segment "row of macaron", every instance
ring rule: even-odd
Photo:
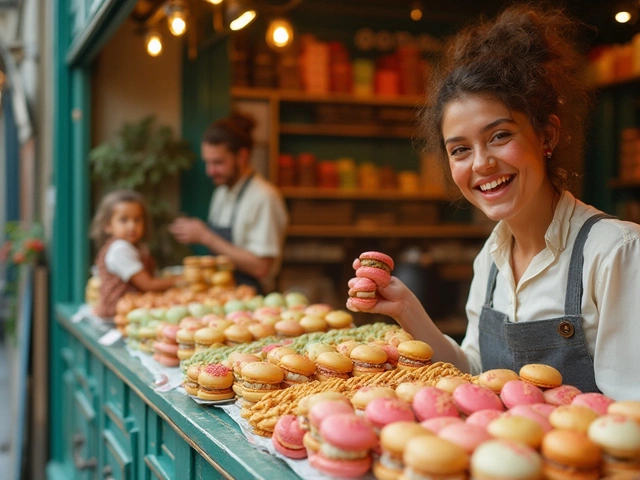
[[[331,475],[357,477],[367,472],[375,458],[373,469],[376,477],[382,480],[404,478],[466,478],[470,471],[474,478],[533,479],[543,477],[557,479],[594,479],[623,472],[631,479],[640,474],[640,401],[610,402],[604,414],[600,415],[580,401],[530,410],[514,407],[506,412],[491,409],[477,410],[468,416],[459,413],[464,407],[468,383],[455,382],[453,378],[443,378],[433,387],[421,386],[414,382],[399,385],[395,390],[383,387],[363,387],[350,400],[338,392],[324,392],[303,398],[298,404],[297,415],[280,416],[275,426],[272,441],[277,451],[290,458],[304,458],[308,455],[312,466]],[[456,413],[446,408],[441,411],[437,404],[446,398],[433,390],[440,390],[462,401]],[[546,418],[547,428],[543,428],[532,417],[531,412]],[[412,437],[438,437],[414,442]],[[577,394],[573,399],[590,398],[585,394]]]
[[[255,403],[271,391],[315,380],[324,381],[336,378],[346,379],[350,377],[383,372],[390,368],[413,370],[430,364],[433,351],[429,345],[424,342],[413,340],[407,340],[396,346],[381,341],[371,344],[346,341],[336,346],[319,343],[314,343],[309,346],[308,355],[299,354],[294,350],[284,345],[272,345],[264,348],[260,355],[236,352],[230,355],[225,364],[235,375],[235,379],[239,384],[234,387],[235,392],[247,402]],[[220,400],[231,398],[226,390],[232,386],[233,380],[227,373],[221,378],[213,378],[205,364],[194,363],[187,368],[184,385],[187,392],[204,400]],[[387,350],[396,354],[393,365],[389,361]],[[341,347],[345,353],[341,353],[336,350]],[[220,393],[217,388],[226,391]]]
[[[285,311],[278,313],[272,307],[265,307],[261,309],[263,315],[253,315],[248,312],[234,312],[222,317],[210,313],[202,317],[183,317],[177,325],[171,323],[152,320],[145,324],[129,323],[124,328],[124,335],[131,347],[159,354],[157,359],[167,366],[177,366],[175,359],[184,360],[201,350],[225,346],[233,346],[275,336],[287,338],[296,337],[306,333],[320,332],[351,327],[353,319],[351,314],[343,310],[333,310],[327,304],[307,306],[306,312],[318,312],[318,315],[303,312]],[[165,359],[161,355],[168,356],[171,360]],[[267,308],[272,311],[267,314]]]

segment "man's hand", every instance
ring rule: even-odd
[[[180,217],[173,222],[169,227],[169,231],[173,234],[177,241],[184,244],[206,244],[206,237],[210,231],[206,223],[199,219],[193,218]]]

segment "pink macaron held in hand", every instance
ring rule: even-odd
[[[483,386],[469,383],[461,385],[454,390],[453,397],[455,404],[460,412],[468,416],[477,411],[491,409],[500,411],[504,411],[504,406],[497,394],[488,388]]]
[[[376,283],[372,280],[368,278],[362,277],[355,280],[348,292],[351,305],[358,309],[367,310],[373,307],[377,303],[377,299],[376,295],[377,287]]]
[[[392,258],[385,254],[373,251],[366,252],[363,252],[359,257],[360,267],[356,269],[356,277],[365,277],[371,279],[379,286],[384,287],[389,284],[391,277],[391,272],[394,267],[394,262]]]

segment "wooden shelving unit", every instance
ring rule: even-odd
[[[276,100],[281,102],[300,103],[350,104],[354,104],[378,106],[389,106],[418,107],[424,103],[425,98],[421,96],[401,95],[403,96],[358,96],[350,94],[328,93],[324,94],[310,93],[302,91],[291,91],[272,89],[263,89],[253,88],[233,87],[231,90],[231,96],[235,99],[253,99]]]
[[[286,135],[304,135],[323,136],[346,137],[371,137],[394,138],[404,138],[411,139],[415,132],[413,128],[407,127],[372,125],[351,125],[329,124],[322,125],[316,124],[288,124],[284,123],[280,125],[280,133]]]
[[[374,191],[360,190],[332,189],[308,187],[284,187],[280,189],[284,197],[288,199],[316,199],[357,200],[411,201],[449,201],[452,199],[442,191],[426,191],[410,193],[392,190],[378,190]]]
[[[611,188],[615,188],[619,189],[624,188],[640,188],[640,179],[629,179],[615,178],[610,180],[609,184],[610,184]]]
[[[486,238],[492,230],[488,227],[469,225],[455,225],[437,224],[439,225],[417,226],[391,225],[370,226],[332,225],[292,225],[288,227],[287,232],[288,237],[342,238],[421,238],[440,239],[475,238],[479,239]]]

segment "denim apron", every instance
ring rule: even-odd
[[[598,214],[589,218],[581,228],[575,241],[570,261],[565,298],[565,312],[563,317],[518,323],[509,322],[507,314],[493,310],[493,296],[498,270],[494,262],[491,268],[487,285],[485,301],[479,320],[479,344],[483,371],[501,368],[518,372],[523,365],[531,363],[543,363],[554,367],[560,371],[563,377],[563,383],[575,386],[584,392],[599,392],[595,381],[594,364],[588,349],[582,325],[581,307],[582,291],[583,251],[589,233],[593,225],[603,218],[613,218],[604,214]]]
[[[212,223],[208,224],[211,230],[227,241],[233,243],[233,235],[232,234],[238,206],[248,186],[252,180],[254,174],[250,174],[240,189],[235,200],[231,216],[229,227],[223,227],[215,225]],[[234,275],[236,284],[240,285],[242,284],[251,286],[255,288],[257,294],[262,294],[262,286],[258,279],[252,276],[234,269]]]

